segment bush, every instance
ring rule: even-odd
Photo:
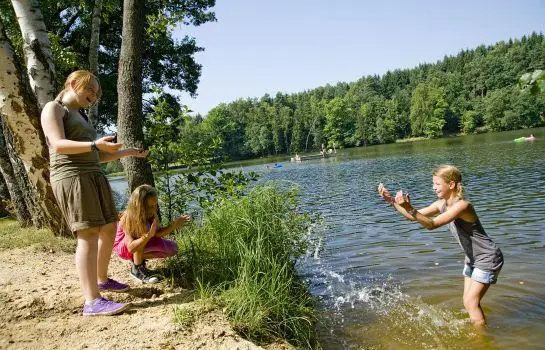
[[[295,271],[295,261],[306,251],[307,245],[306,235],[310,222],[309,216],[296,213],[296,190],[281,190],[273,186],[261,186],[255,188],[246,196],[239,199],[227,199],[207,214],[201,227],[196,227],[177,237],[180,248],[178,256],[170,260],[168,268],[174,281],[187,280],[202,290],[201,294],[216,295],[235,329],[254,341],[270,341],[280,337],[300,346],[312,347],[314,343],[314,331],[313,299]]]

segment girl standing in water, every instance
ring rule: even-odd
[[[463,303],[470,316],[470,320],[477,326],[485,325],[485,317],[480,303],[491,284],[495,284],[504,262],[502,252],[485,232],[472,204],[463,198],[462,176],[459,170],[451,165],[441,165],[433,171],[433,189],[439,199],[427,207],[418,210],[413,207],[408,194],[399,191],[394,198],[381,182],[378,187],[379,194],[401,214],[410,221],[417,221],[424,227],[430,230],[448,224],[452,233],[462,248],[465,254]]]

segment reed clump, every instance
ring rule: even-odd
[[[273,185],[262,185],[254,188],[243,198],[225,200],[206,215],[203,222],[177,234],[177,238],[180,249],[176,257],[168,261],[167,274],[172,280],[191,283],[202,297],[211,298],[224,310],[235,330],[256,342],[269,342],[279,338],[287,340],[294,345],[307,348],[315,346],[314,324],[315,320],[313,300],[305,284],[298,275],[295,266],[296,260],[305,253],[307,248],[307,234],[310,223],[309,215],[297,213],[297,192],[293,189],[285,190]]]

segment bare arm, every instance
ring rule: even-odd
[[[157,217],[153,222],[148,233],[142,236],[135,240],[129,233],[125,233],[125,242],[128,250],[132,253],[144,247],[152,237],[156,236],[159,223]]]
[[[90,152],[91,150],[91,142],[81,142],[69,140],[65,138],[63,121],[63,117],[65,113],[65,109],[59,104],[53,101],[46,103],[41,114],[41,122],[43,130],[49,144],[49,147],[59,154],[76,154]]]
[[[182,215],[177,218],[170,224],[166,227],[159,229],[156,235],[159,237],[163,237],[169,234],[183,225],[189,223],[191,219],[191,216],[187,215]]]
[[[396,194],[395,201],[396,205],[400,206],[407,212],[414,217],[414,219],[420,223],[424,227],[430,230],[434,229],[449,223],[458,217],[463,216],[461,215],[468,216],[465,212],[469,209],[470,203],[464,200],[460,200],[454,204],[443,213],[439,214],[437,217],[433,218],[427,216],[413,208],[408,197],[403,195],[401,191]],[[435,206],[438,213],[439,211],[440,200],[431,205]]]
[[[411,221],[418,221],[410,211],[406,209],[401,205],[398,204],[387,188],[386,189],[382,183],[378,187],[378,191],[381,196],[385,201],[389,203],[403,216],[407,219]],[[435,215],[440,212],[440,211],[436,203],[433,203],[427,207],[421,209],[417,212],[426,217],[430,217]]]
[[[416,215],[412,215],[411,211],[407,210],[398,204],[394,202],[393,205],[396,210],[402,215],[406,218],[411,221],[418,221],[416,217],[417,214],[421,214],[420,215],[425,217],[430,218],[439,213],[439,209],[437,207],[435,203],[433,203],[427,207],[418,210],[413,213]]]
[[[64,132],[63,117],[65,113],[65,110],[58,102],[52,101],[46,104],[43,109],[41,115],[41,122],[44,133],[49,143],[49,147],[59,154],[78,154],[90,152],[92,151],[91,146],[93,142],[85,141],[75,141],[66,139]],[[109,142],[113,137],[111,136],[107,136],[94,141],[99,151],[108,153],[117,152],[122,145]]]
[[[126,157],[133,157],[142,158],[146,157],[150,151],[136,148],[128,148],[126,149],[120,150],[114,153],[99,152],[99,161],[102,163],[111,161],[119,159]]]

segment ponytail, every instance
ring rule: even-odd
[[[464,199],[464,197],[463,192],[464,192],[462,183],[461,182],[457,182],[459,183],[456,183],[456,189],[457,197],[460,199]]]

